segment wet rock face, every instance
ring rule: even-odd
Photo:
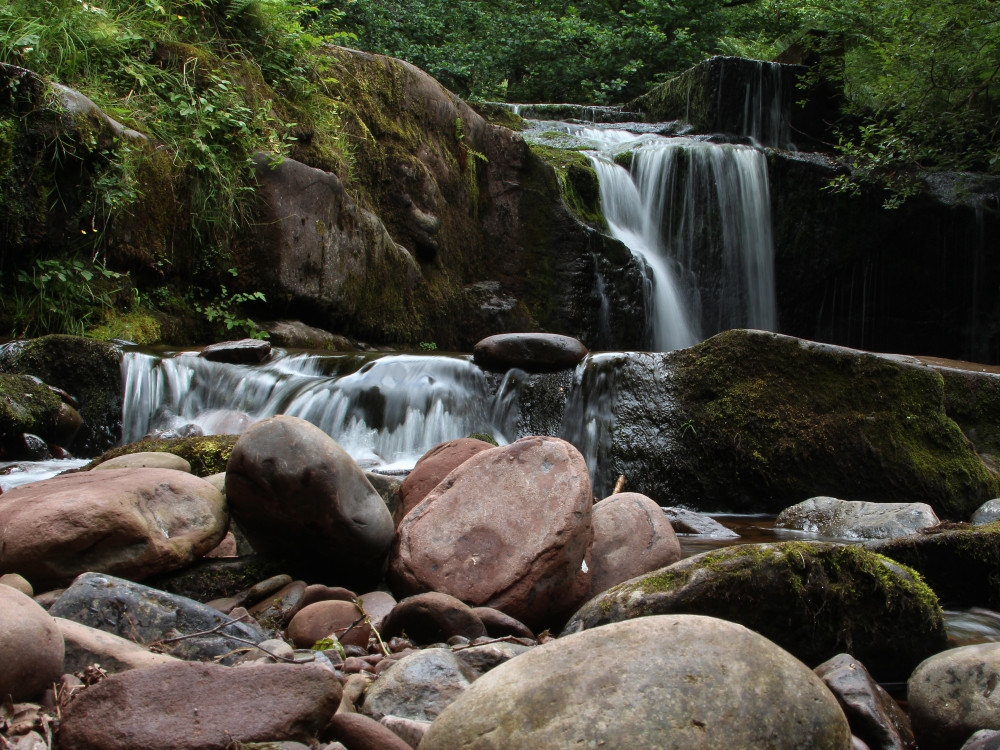
[[[663,505],[678,504],[696,508],[775,512],[820,493],[875,502],[927,502],[941,518],[966,519],[983,501],[998,494],[995,475],[988,471],[965,436],[942,408],[944,388],[940,375],[915,360],[894,359],[764,332],[733,330],[718,335],[694,347],[667,354],[630,354],[617,366],[614,444],[611,451],[612,472],[638,480],[630,485]]]
[[[0,359],[0,371],[31,375],[39,378],[48,385],[64,390],[73,397],[78,404],[83,423],[72,444],[67,447],[80,456],[93,456],[116,445],[121,440],[121,411],[124,385],[120,368],[121,350],[114,344],[72,336],[52,335],[27,341],[7,350]]]
[[[903,679],[918,662],[946,646],[941,607],[932,591],[912,573],[883,557],[856,547],[818,542],[790,542],[775,544],[744,545],[698,555],[613,587],[585,604],[566,624],[566,634],[651,614],[695,613],[727,619],[754,629],[812,666],[842,652],[851,652],[881,680]]]
[[[0,556],[0,572],[18,572],[38,587],[65,585],[82,572],[99,570],[137,580],[189,565],[214,548],[226,534],[229,518],[223,497],[212,484],[184,472],[168,469],[139,468],[70,474],[16,488],[0,496],[0,525],[5,531],[5,544]]]
[[[343,581],[329,581],[351,585],[377,579],[393,535],[393,520],[385,504],[352,458],[329,436],[305,420],[281,415],[255,424],[240,437],[233,450],[226,474],[226,497],[239,524],[256,550],[284,556],[305,566],[318,566],[325,576],[343,577]]]
[[[570,444],[556,438],[530,436],[507,446],[480,452],[459,466],[401,521],[390,559],[389,582],[396,594],[407,595],[429,591],[445,592],[467,603],[494,607],[532,627],[565,616],[589,591],[590,575],[584,561],[592,541],[590,483],[584,458]]]
[[[649,616],[557,639],[502,665],[477,680],[434,721],[420,744],[426,750],[453,748],[569,747],[575,744],[613,748],[659,747],[668,733],[671,747],[678,749],[744,747],[803,748],[849,750],[852,733],[834,697],[805,665],[757,634],[733,623],[697,616]],[[613,669],[594,669],[595,664],[614,664]],[[669,648],[650,648],[650,644],[669,644]]]

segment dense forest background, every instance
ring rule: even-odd
[[[881,182],[905,200],[917,170],[1000,171],[1000,2],[985,0],[582,0],[358,0],[311,4],[290,0],[0,0],[0,61],[80,91],[116,120],[162,145],[152,150],[126,138],[112,144],[67,142],[42,121],[57,116],[55,104],[18,110],[17,78],[8,76],[7,113],[0,117],[0,323],[18,335],[66,330],[93,333],[101,310],[182,306],[226,328],[253,328],[240,311],[244,302],[263,301],[251,290],[233,291],[230,239],[253,211],[256,187],[251,157],[264,151],[280,161],[308,133],[311,163],[347,179],[364,168],[342,130],[339,113],[344,105],[323,46],[332,43],[400,57],[425,69],[457,94],[473,101],[625,103],[707,57],[717,54],[802,61],[838,93],[840,107],[828,146],[851,170],[834,188],[855,190],[865,181]],[[134,258],[107,253],[117,218],[161,206],[147,188],[163,176],[186,206],[186,237],[165,248],[151,235]],[[26,193],[27,179],[46,170],[56,172],[75,162],[86,163],[85,205],[68,207],[80,235],[54,258],[37,230],[39,215],[66,201],[52,180],[44,196]],[[161,273],[169,263],[183,265],[175,245],[189,250],[187,288],[132,284],[126,274]],[[23,145],[40,133],[44,136],[36,162],[24,161]]]

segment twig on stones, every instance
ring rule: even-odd
[[[464,650],[497,643],[517,643],[524,646],[523,639],[512,635],[510,636],[505,636],[466,645],[453,647],[451,650],[456,651]]]
[[[249,613],[219,624],[211,629],[167,639],[155,642],[158,644],[168,644],[205,635],[220,634],[219,631],[226,627],[241,621],[250,616]],[[226,638],[256,648],[275,660],[290,663],[298,663],[296,659],[278,655],[267,650],[250,640],[226,633],[221,635]]]
[[[624,490],[626,479],[625,475],[620,475],[616,481],[611,495],[620,494]]]

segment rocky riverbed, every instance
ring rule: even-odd
[[[978,729],[1000,729],[1000,713],[990,695],[1000,673],[1000,643],[947,649],[940,599],[992,604],[1000,559],[994,552],[1000,532],[994,525],[945,524],[915,507],[881,508],[882,523],[871,524],[872,507],[821,498],[798,510],[800,527],[839,518],[844,536],[895,537],[853,545],[800,541],[733,546],[683,559],[669,515],[642,494],[623,492],[595,502],[583,457],[559,438],[532,435],[500,448],[472,438],[435,447],[404,481],[379,490],[331,438],[300,418],[276,417],[252,426],[236,443],[225,474],[198,478],[172,454],[134,454],[102,467],[16,488],[1,496],[0,691],[9,697],[0,715],[4,746],[20,748],[214,748],[243,747],[406,748],[617,747],[938,748],[995,747],[996,738],[969,740]],[[880,686],[908,681],[908,714]],[[927,586],[951,578],[946,565],[967,571],[959,585]],[[699,517],[675,512],[673,524],[688,532]]]

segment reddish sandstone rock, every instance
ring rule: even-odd
[[[277,664],[233,668],[201,663],[185,662],[134,670],[111,676],[79,693],[65,711],[58,734],[58,745],[64,750],[194,750],[223,750],[241,743],[295,740],[306,742],[314,739],[335,711],[343,689],[334,673],[320,666]]]
[[[0,572],[19,572],[38,590],[67,584],[84,571],[97,571],[139,580],[154,574],[175,570],[196,560],[217,546],[227,532],[228,514],[222,495],[210,483],[184,472],[165,469],[140,468],[70,474],[18,487],[0,497],[0,529],[4,529],[4,544],[0,549]]]
[[[382,634],[388,638],[404,633],[417,644],[429,644],[443,642],[456,635],[472,640],[488,635],[484,624],[471,608],[453,596],[436,592],[429,592],[409,597],[398,603],[384,620]]]
[[[592,548],[593,576],[590,595],[595,595],[619,583],[678,561],[681,556],[680,546],[672,527],[661,508],[650,497],[637,493],[621,493],[602,500],[593,508],[594,543]]]
[[[15,702],[33,699],[62,674],[64,651],[64,641],[55,620],[39,605],[24,593],[5,585],[0,585],[0,703],[5,702],[9,696]]]
[[[289,623],[286,634],[297,648],[308,648],[318,641],[325,638],[336,637],[345,645],[355,645],[366,648],[372,627],[366,622],[356,622],[365,615],[355,603],[337,600],[315,602],[303,608],[294,615]]]
[[[592,541],[590,481],[584,459],[571,444],[554,437],[528,437],[512,444],[475,454],[447,477],[401,522],[390,558],[389,580],[396,594],[409,595],[426,591],[444,592],[472,605],[494,607],[534,628],[564,616],[589,593],[590,579],[586,557]]]
[[[407,514],[454,469],[476,454],[495,447],[488,442],[472,438],[461,438],[440,444],[430,449],[417,463],[411,472],[402,483],[399,489],[400,500],[402,505],[402,517]]]

